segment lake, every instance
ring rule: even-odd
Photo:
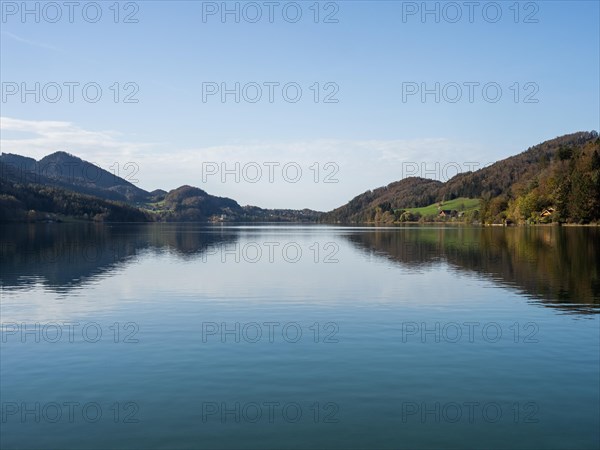
[[[1,441],[2,448],[233,448],[582,449],[599,448],[600,434],[600,229],[579,227],[501,228],[422,226],[387,228],[283,225],[122,224],[26,224],[1,226]]]

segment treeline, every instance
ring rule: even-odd
[[[411,177],[392,183],[387,186],[368,191],[356,197],[345,205],[325,214],[320,220],[324,222],[357,223],[366,223],[370,222],[387,223],[399,220],[404,210],[408,208],[426,206],[436,201],[440,189],[444,184],[439,181],[415,177]]]
[[[482,217],[486,223],[575,223],[582,224],[600,221],[600,139],[597,138],[582,145],[561,145],[554,154],[540,158],[537,165],[538,171],[530,177],[521,179],[514,183],[509,192],[495,197],[488,195],[482,198]]]
[[[600,223],[600,140],[596,131],[565,135],[532,147],[520,154],[497,162],[480,170],[458,174],[445,183],[421,178],[408,178],[357,196],[347,204],[324,215],[321,220],[325,222],[348,223],[394,223],[424,221],[457,221],[471,223],[502,224],[549,223]],[[462,198],[480,199],[480,208],[456,216],[440,218],[436,215],[420,215],[409,210]]]
[[[457,221],[469,223],[504,224],[547,223],[600,223],[600,139],[596,131],[565,135],[532,147],[520,154],[503,160],[477,171],[458,174],[447,182],[421,178],[407,178],[359,195],[345,205],[325,214],[309,210],[267,210],[250,206],[242,207],[232,199],[213,196],[196,187],[184,186],[168,192],[158,190],[148,193],[106,172],[110,177],[117,178],[114,184],[96,184],[90,180],[68,180],[38,176],[35,184],[11,170],[19,164],[26,167],[36,162],[30,158],[4,154],[0,164],[0,221],[44,221],[71,220],[139,222],[156,221],[271,221],[347,223],[395,223],[425,221]],[[480,206],[439,214],[446,202],[463,199],[480,199]],[[87,168],[87,162],[63,152],[58,152],[47,158],[66,164],[77,163]],[[127,203],[110,199],[116,193],[120,193]],[[422,210],[424,215],[410,210],[435,205]],[[134,198],[124,194],[142,192]],[[101,194],[89,195],[90,189]]]
[[[391,209],[389,203],[384,203],[369,211],[366,215],[368,219],[364,223],[388,224],[409,223],[419,222],[424,223],[439,222],[443,223],[450,222],[456,222],[472,224],[478,224],[482,222],[481,213],[479,209],[464,211],[455,211],[452,215],[442,217],[438,214],[424,214],[418,211],[413,211],[409,209]]]
[[[108,200],[53,186],[30,183],[19,183],[1,178],[0,183],[0,222],[48,222],[71,221],[118,222],[303,222],[316,222],[322,213],[309,210],[269,210],[251,206],[242,207],[232,199],[213,196],[198,188],[190,186],[183,186],[168,193],[158,192],[151,196],[157,201],[141,205]]]
[[[26,184],[12,183],[0,180],[0,222],[23,222],[60,221],[77,219],[101,222],[146,222],[151,220],[149,216],[140,209],[122,203],[109,201],[59,188],[35,184]]]

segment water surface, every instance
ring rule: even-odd
[[[600,232],[592,228],[505,228],[429,227],[379,228],[309,226],[208,226],[196,224],[90,225],[49,224],[1,226],[1,361],[2,448],[461,448],[597,449],[600,437]]]

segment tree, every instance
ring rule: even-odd
[[[597,150],[594,150],[593,154],[592,152],[591,163],[591,169],[592,171],[600,169],[600,155]]]
[[[565,147],[561,145],[558,150],[557,154],[557,158],[561,161],[568,160],[573,156],[573,149],[570,147]]]

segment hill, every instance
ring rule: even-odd
[[[173,190],[166,194],[162,203],[162,209],[158,209],[161,220],[172,221],[198,221],[234,219],[243,211],[240,205],[232,199],[213,196],[196,187],[185,185]]]
[[[359,195],[345,205],[325,214],[322,220],[326,222],[357,223],[374,222],[377,211],[384,213],[404,208],[425,206],[431,204],[436,200],[439,190],[443,185],[441,181],[414,177],[410,177]]]
[[[2,178],[6,181],[28,184],[29,183],[66,189],[81,194],[94,196],[106,200],[134,203],[144,203],[151,197],[149,193],[126,180],[95,165],[63,151],[58,151],[47,156],[38,161],[18,155],[2,153],[0,161],[3,165]]]
[[[24,184],[8,182],[1,177],[0,182],[0,222],[39,222],[80,220],[116,222],[146,222],[152,220],[150,216],[138,208],[119,202],[106,200],[56,187],[37,184]]]
[[[541,222],[586,223],[600,221],[600,140],[596,131],[574,133],[553,139],[530,148],[519,154],[497,162],[477,171],[458,174],[446,182],[416,178],[408,178],[357,196],[346,204],[324,215],[320,220],[332,223],[390,223],[423,219],[435,220],[435,215],[425,216],[434,212],[439,202],[448,202],[458,198],[480,200],[481,208],[466,215],[466,220],[487,223],[537,223]]]
[[[442,198],[451,199],[458,197],[465,197],[492,198],[503,194],[508,195],[512,192],[516,184],[522,183],[537,177],[541,171],[551,165],[559,159],[558,154],[563,149],[570,149],[574,150],[583,148],[586,144],[593,143],[598,137],[597,132],[579,132],[552,139],[532,147],[519,154],[500,161],[474,172],[467,172],[458,174],[446,182],[439,194]]]
[[[434,203],[425,207],[413,208],[409,208],[408,211],[413,214],[419,214],[422,216],[438,215],[440,210],[453,211],[460,213],[476,210],[480,208],[480,200],[470,198],[460,197],[449,201]]]
[[[79,220],[110,221],[263,221],[350,223],[387,223],[441,220],[463,221],[473,223],[600,223],[600,139],[596,131],[575,133],[556,138],[530,148],[521,153],[474,172],[461,173],[446,182],[422,178],[407,178],[359,195],[346,204],[326,214],[310,210],[268,210],[253,206],[242,206],[230,198],[213,196],[199,188],[185,185],[169,192],[159,189],[148,192],[117,176],[75,156],[64,152],[56,152],[38,161],[24,156],[3,153],[0,157],[0,221]],[[440,210],[446,210],[447,214],[438,215]]]
[[[227,221],[273,221],[280,222],[315,221],[323,213],[307,210],[268,210],[252,206],[241,207],[236,201],[229,198],[213,196],[199,188],[185,185],[169,192],[159,189],[148,192],[117,176],[73,155],[63,152],[56,152],[39,160],[18,155],[3,153],[0,157],[0,221],[64,221],[68,220],[145,222],[150,221],[184,222]]]

